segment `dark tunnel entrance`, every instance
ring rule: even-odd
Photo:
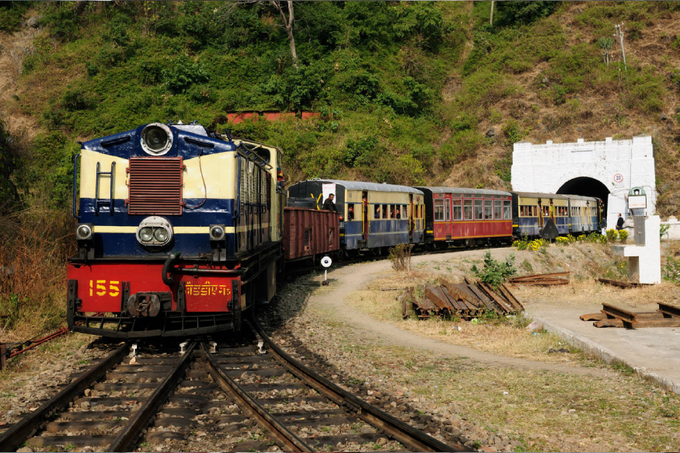
[[[589,177],[579,177],[568,181],[560,187],[560,189],[556,192],[559,194],[570,194],[588,196],[593,196],[599,198],[603,201],[603,216],[607,216],[608,200],[608,196],[610,192],[604,184],[597,180]]]

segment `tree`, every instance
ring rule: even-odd
[[[289,40],[291,54],[294,67],[298,70],[297,56],[294,35],[293,31],[294,29],[294,15],[293,0],[287,0],[286,2],[288,11],[288,15],[287,17],[282,6],[284,2],[279,0],[272,1],[272,3],[281,15]]]
[[[610,62],[610,52],[612,47],[614,43],[614,39],[610,37],[602,37],[598,39],[597,43],[602,50],[604,57],[604,63],[608,66]]]

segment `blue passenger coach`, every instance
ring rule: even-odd
[[[347,251],[365,251],[407,243],[424,243],[425,212],[423,192],[415,188],[397,185],[350,181],[313,179],[295,184],[288,188],[288,197],[305,198],[313,197],[319,209],[330,193],[335,194],[336,207],[342,216],[341,229],[341,247]]]

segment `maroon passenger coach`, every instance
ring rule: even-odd
[[[425,193],[426,221],[425,243],[456,243],[469,246],[486,243],[508,243],[512,241],[512,195],[508,192],[493,190],[439,187],[416,187]]]

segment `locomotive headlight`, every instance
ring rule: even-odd
[[[167,125],[160,123],[153,123],[148,125],[142,130],[141,137],[141,146],[145,152],[153,156],[160,156],[166,154],[171,149],[173,142],[173,137],[172,132]]]
[[[221,225],[211,225],[210,228],[210,237],[211,241],[222,241],[225,237],[225,231],[223,226]]]
[[[92,239],[92,228],[90,225],[86,224],[79,224],[76,229],[76,239],[80,241]]]
[[[152,228],[148,227],[147,227],[140,229],[139,236],[143,243],[144,242],[148,242],[152,241],[154,237],[154,233]]]
[[[173,229],[171,224],[164,218],[156,216],[144,218],[138,227],[136,235],[138,242],[144,246],[157,247],[161,247],[167,245],[172,240],[173,234]]]
[[[227,243],[225,229],[225,225],[210,225],[209,230],[209,235],[211,248],[213,255],[213,261],[217,262],[222,261],[226,261],[227,255]]]
[[[155,240],[159,242],[164,243],[167,241],[168,237],[168,232],[163,228],[156,228],[153,235]]]

